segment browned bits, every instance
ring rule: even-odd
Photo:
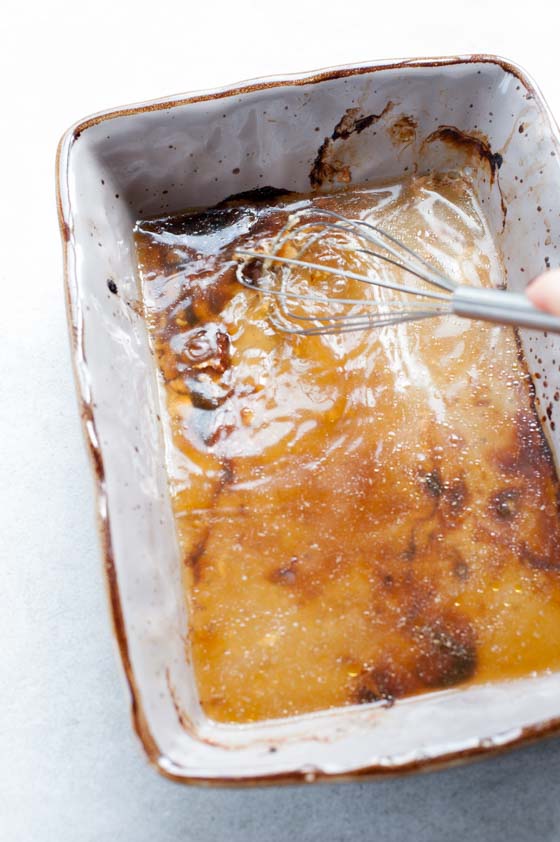
[[[429,495],[435,498],[439,498],[443,493],[443,483],[441,475],[437,468],[421,477],[422,478],[426,489]]]
[[[428,144],[437,140],[462,149],[488,163],[490,168],[491,178],[494,179],[497,171],[502,166],[503,160],[501,153],[492,151],[487,141],[477,136],[468,134],[460,130],[453,126],[441,126],[427,137],[424,143]]]
[[[468,564],[463,560],[461,559],[454,562],[452,569],[454,574],[458,579],[462,581],[466,581],[469,577],[469,569]]]
[[[246,406],[240,410],[240,415],[242,423],[246,426],[250,426],[252,423],[254,418],[254,414],[253,410]]]
[[[221,424],[215,428],[212,434],[205,439],[208,445],[212,447],[221,442],[222,442],[237,429],[235,424]]]
[[[431,471],[421,475],[421,480],[428,495],[436,500],[441,517],[452,526],[463,513],[469,497],[467,485],[463,476],[457,476],[448,480],[444,480],[439,469],[435,468]]]
[[[194,371],[221,374],[230,366],[230,341],[229,336],[225,330],[216,324],[209,323],[185,333],[176,335],[172,342],[172,348],[187,365],[189,369]]]
[[[296,570],[297,566],[297,557],[293,556],[287,564],[272,571],[268,578],[271,582],[285,586],[290,586],[295,584],[297,580],[297,574]]]
[[[509,488],[499,492],[492,498],[490,503],[492,511],[498,519],[508,521],[514,518],[519,509],[519,502],[521,493],[518,489]]]
[[[520,410],[517,415],[514,431],[513,441],[508,441],[503,449],[498,452],[497,461],[500,469],[507,475],[519,474],[519,476],[534,477],[536,482],[535,467],[551,463],[551,455],[541,427],[534,413],[530,414],[524,410]]]
[[[233,390],[228,386],[214,381],[204,373],[196,377],[185,377],[184,383],[193,405],[197,408],[207,410],[211,410],[219,408],[231,395]]]
[[[384,664],[363,671],[356,680],[351,699],[354,703],[363,704],[383,701],[389,705],[393,704],[395,700],[413,691],[415,682],[413,675],[404,669],[393,664]]]
[[[215,323],[210,322],[202,326],[174,335],[169,343],[158,344],[158,354],[163,373],[170,382],[171,387],[178,393],[188,393],[194,406],[203,409],[215,409],[222,405],[232,392],[231,387],[223,377],[230,367],[230,341],[227,332]],[[216,432],[216,436],[222,435]]]
[[[477,661],[475,630],[467,619],[458,614],[447,613],[414,628],[412,634],[418,650],[418,656],[415,666],[416,673],[423,684],[431,688],[446,688],[468,680],[475,674]]]
[[[553,542],[551,546],[541,554],[531,550],[525,541],[521,547],[521,561],[535,570],[550,572],[560,572],[560,547],[557,542]]]
[[[416,137],[416,133],[418,125],[417,121],[411,115],[402,115],[393,122],[389,129],[390,135],[393,143],[397,145],[401,144],[406,146],[414,141]]]
[[[464,477],[460,476],[452,479],[444,484],[443,498],[440,504],[440,510],[443,516],[450,525],[454,525],[463,514],[469,497],[468,489]]]
[[[326,137],[319,148],[309,175],[309,179],[312,187],[320,187],[327,183],[341,182],[346,184],[351,182],[351,172],[348,163],[344,161],[345,142],[352,135],[361,133],[383,119],[393,109],[393,103],[389,100],[379,114],[361,115],[359,108],[348,108],[334,128],[331,137]]]

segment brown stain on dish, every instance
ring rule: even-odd
[[[502,215],[502,231],[505,226],[507,215],[507,206],[502,191],[499,179],[499,171],[503,163],[503,155],[499,152],[493,152],[487,139],[479,135],[469,134],[453,126],[447,125],[442,125],[424,139],[423,145],[436,141],[440,141],[479,159],[488,165],[490,172],[490,184],[496,184],[499,192]]]
[[[165,670],[165,676],[168,693],[176,713],[181,728],[188,733],[193,733],[192,723],[190,719],[183,709],[179,701],[177,692],[172,684],[170,670],[167,666]]]
[[[418,127],[418,123],[416,119],[410,115],[402,115],[389,126],[389,134],[394,145],[407,146],[415,141]]]
[[[163,777],[181,784],[222,786],[283,785],[313,781],[344,781],[388,777],[420,771],[441,769],[471,761],[483,755],[497,755],[557,734],[560,730],[560,716],[523,728],[507,741],[480,740],[474,747],[443,751],[436,756],[410,761],[397,757],[391,767],[377,759],[364,767],[341,773],[324,772],[318,769],[310,776],[307,769],[301,768],[278,773],[266,771],[263,775],[245,774],[237,778],[187,774],[163,755],[153,736],[145,714],[130,659],[128,639],[123,617],[121,596],[112,552],[106,490],[104,483],[103,459],[97,434],[93,438],[83,422],[83,430],[90,458],[98,454],[96,475],[97,512],[106,512],[98,517],[113,627],[131,697],[131,714],[134,729],[140,740],[149,761]],[[482,54],[474,54],[468,57],[456,57],[402,61],[390,64],[358,67],[318,73],[300,79],[260,83],[207,94],[113,110],[84,120],[59,141],[56,156],[57,184],[56,195],[59,224],[63,241],[67,243],[73,209],[63,210],[69,151],[63,147],[70,134],[75,138],[90,127],[124,116],[147,113],[198,102],[216,100],[226,97],[288,85],[305,85],[392,69],[449,66],[469,63],[485,63],[500,67],[515,78],[531,96],[536,96],[540,113],[547,116],[530,82],[519,68],[503,59]],[[78,328],[84,317],[79,302],[71,296],[68,251],[63,248],[65,296],[76,386],[83,408],[89,405],[78,375],[78,365],[84,358],[83,331]],[[207,743],[227,749],[230,745],[203,739]],[[193,738],[202,739],[193,730]]]
[[[336,142],[346,140],[354,134],[360,134],[382,119],[393,109],[394,105],[393,101],[389,101],[380,113],[376,114],[362,115],[359,108],[348,108],[336,125],[330,137],[326,137],[318,150],[309,175],[309,180],[312,187],[319,188],[329,183],[340,182],[348,185],[352,181],[351,171],[349,165],[336,156],[336,151],[339,147]]]
[[[481,160],[487,162],[489,166],[492,180],[494,179],[503,162],[503,156],[497,152],[492,152],[488,141],[481,137],[466,133],[453,126],[443,125],[426,137],[423,143],[427,144],[438,140],[465,151],[476,156]]]
[[[317,189],[327,184],[333,184],[337,182],[348,184],[352,181],[351,169],[348,164],[338,158],[332,158],[332,141],[327,137],[319,149],[311,170],[309,176],[310,184]]]
[[[382,111],[377,114],[373,113],[365,116],[360,116],[360,109],[356,108],[349,108],[335,127],[331,136],[332,140],[342,139],[346,140],[353,134],[359,134],[376,123],[381,120],[395,107],[393,101],[388,101]]]

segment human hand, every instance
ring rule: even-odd
[[[534,305],[540,309],[551,314],[560,316],[560,269],[555,269],[541,274],[530,283],[526,289],[527,296]]]

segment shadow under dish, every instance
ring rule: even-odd
[[[560,550],[559,487],[553,461],[534,408],[532,387],[513,329],[451,317],[334,336],[289,336],[275,330],[268,319],[271,299],[238,285],[236,248],[263,249],[296,208],[316,206],[377,223],[453,278],[472,285],[497,286],[504,282],[501,260],[471,182],[462,174],[416,177],[390,185],[353,187],[335,193],[307,196],[272,192],[233,199],[215,208],[137,222],[135,235],[145,311],[167,408],[163,418],[167,462],[190,617],[190,644],[202,708],[209,717],[221,722],[248,722],[356,703],[383,702],[461,684],[511,678],[560,667]],[[321,258],[394,278],[399,271],[351,254],[342,256],[328,239],[317,246]],[[392,293],[360,284],[359,295],[383,299]]]

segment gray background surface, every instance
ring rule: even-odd
[[[54,205],[53,169],[56,141],[69,123],[97,109],[183,90],[202,88],[260,75],[304,70],[342,62],[403,55],[496,51],[524,64],[539,82],[555,114],[560,115],[557,27],[550,2],[471,2],[468,13],[442,0],[402,1],[393,8],[360,0],[342,5],[286,0],[278,7],[246,1],[197,4],[99,1],[86,7],[78,2],[17,3],[7,0],[0,25],[0,73],[3,108],[0,148],[3,163],[0,226],[2,232],[0,332],[0,645],[0,842],[207,842],[405,840],[436,842],[440,840],[560,840],[560,741],[554,740],[466,767],[420,776],[356,784],[284,789],[210,790],[184,788],[160,778],[147,764],[129,725],[127,701],[110,631],[93,514],[92,486],[80,430],[70,369],[61,280],[61,263]],[[315,22],[319,8],[326,20],[320,27]]]

